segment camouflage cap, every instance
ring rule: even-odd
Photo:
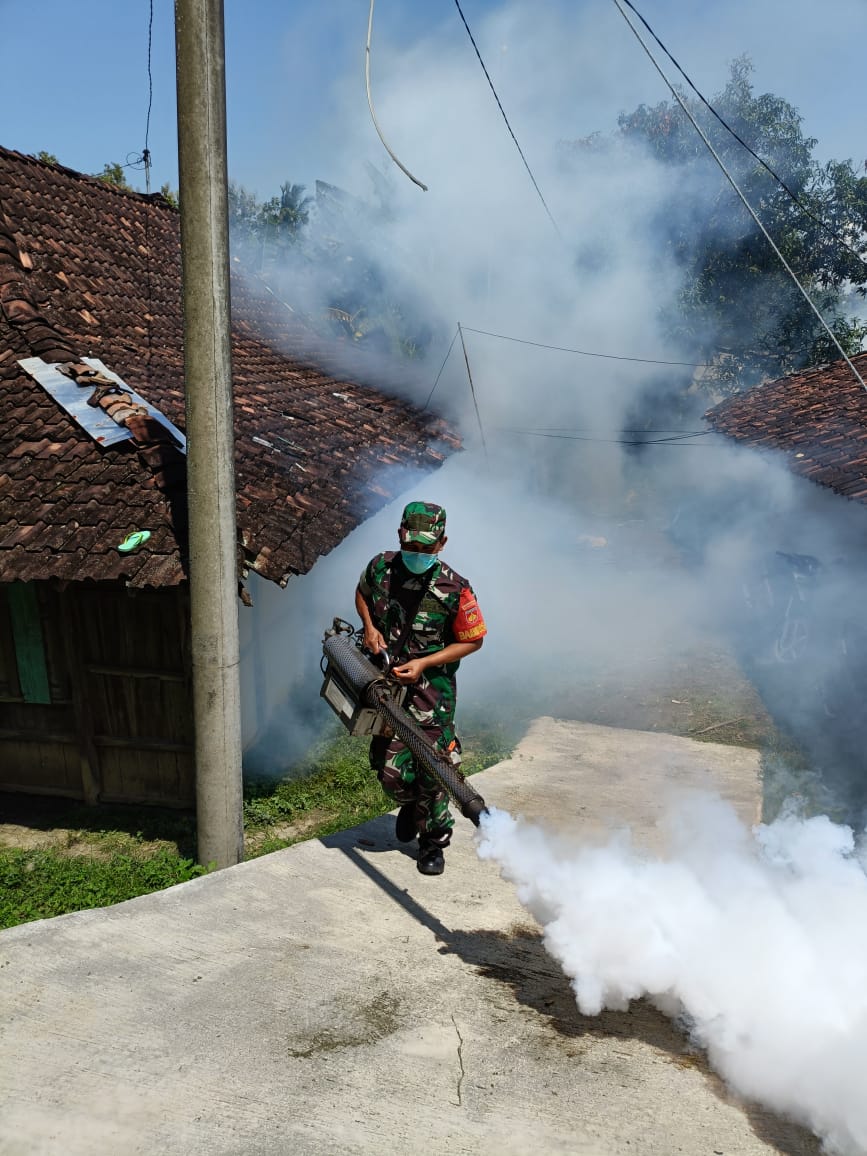
[[[446,512],[444,507],[432,503],[416,501],[408,504],[404,509],[399,530],[400,541],[404,544],[416,543],[423,545],[432,545],[444,534],[446,522]]]

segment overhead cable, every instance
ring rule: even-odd
[[[374,126],[381,142],[393,161],[410,180],[424,191],[429,190],[427,186],[414,176],[399,160],[387,143],[380,128],[376,115],[373,103],[370,81],[370,63],[372,28],[374,8],[374,0],[370,0],[368,28],[365,52],[365,79],[368,104]]]
[[[705,430],[663,429],[639,429],[623,428],[612,431],[604,431],[590,427],[537,427],[535,428],[525,428],[522,432],[541,435],[548,434],[597,434],[605,432],[623,434],[645,435],[649,434],[660,435],[676,435],[676,439],[689,437],[704,436],[709,432]]]
[[[474,407],[485,457],[487,458],[487,447],[485,437],[477,401],[471,369],[460,323],[458,323],[458,335],[460,336],[468,377]]]
[[[713,368],[712,363],[702,362],[701,363],[644,358],[610,354],[557,346],[463,326],[464,331],[479,334],[526,345],[589,357],[650,364],[699,368]]]
[[[152,61],[153,6],[153,0],[150,0],[149,11],[147,63],[148,85],[148,101],[145,134],[145,141],[142,156],[145,171],[146,193],[150,194],[150,163],[151,157],[149,149],[149,130],[152,106],[153,94]]]
[[[422,408],[425,411],[429,406],[446,364],[451,354],[459,332],[457,326],[451,342],[441,365],[429,394]]]
[[[638,438],[628,439],[606,438],[587,436],[556,432],[548,432],[502,427],[498,427],[499,432],[510,433],[518,435],[541,437],[559,440],[571,440],[589,443],[604,444],[616,444],[636,447],[654,445],[696,445],[700,443],[688,439],[700,436],[707,436],[713,431],[703,431],[679,437],[648,439]]]
[[[558,225],[550,210],[509,121],[474,37],[470,29],[460,4],[459,0],[455,0],[456,7],[488,83],[503,119],[527,171],[536,192],[558,236],[562,238]]]
[[[812,311],[815,315],[855,377],[862,387],[867,391],[867,386],[851,359],[846,353],[837,337],[790,266],[730,172],[677,90],[668,79],[647,45],[623,8],[620,0],[613,0],[613,2],[664,82],[683,111],[690,121],[738,197],[762,233]]]
[[[629,9],[633,12],[675,67],[698,98],[722,126],[774,179],[803,213],[822,228],[863,265],[867,268],[867,261],[846,241],[844,237],[810,209],[789,186],[786,182],[727,122],[704,96],[696,86],[690,77],[654,31],[645,18],[629,0],[623,0]]]

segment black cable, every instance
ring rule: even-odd
[[[146,119],[145,142],[142,157],[144,163],[146,178],[146,191],[150,194],[150,169],[149,130],[152,106],[153,92],[152,65],[152,41],[153,19],[153,0],[150,0],[149,13],[148,36],[147,68],[148,78],[148,103]]]
[[[557,234],[562,239],[562,235],[541,191],[512,128],[475,40],[464,15],[459,0],[455,0],[457,9],[497,104],[503,119],[522,160],[534,187]]]
[[[635,14],[661,49],[672,63],[698,98],[722,126],[775,180],[802,212],[822,228],[863,265],[867,268],[867,261],[835,230],[809,208],[776,172],[726,121],[703,95],[683,68],[656,34],[644,17],[629,0],[622,1]]]
[[[815,316],[863,389],[867,391],[867,384],[861,375],[817,305],[800,280],[741,188],[679,91],[666,75],[619,0],[612,1],[680,108],[702,140],[734,192],[749,214]]]
[[[619,429],[615,431],[602,431],[596,430],[591,427],[538,427],[521,431],[528,434],[548,434],[559,433],[582,434],[608,432],[615,432],[621,434],[655,434],[676,435],[685,437],[698,436],[703,436],[709,431],[705,430],[688,430],[676,429],[672,430],[658,429]]]
[[[548,433],[502,427],[498,427],[499,432],[510,433],[518,435],[544,437],[559,440],[573,440],[583,442],[602,444],[614,444],[638,447],[643,446],[664,444],[673,445],[677,444],[690,445],[700,444],[687,439],[702,436],[706,436],[713,432],[709,430],[679,437],[652,439],[625,439],[599,438],[552,432]]]
[[[434,393],[446,364],[450,356],[459,332],[457,326],[451,342],[451,343],[441,365],[438,373],[422,410],[426,410],[431,402]]]
[[[461,341],[472,399],[477,419],[483,450],[487,461],[487,448],[485,436],[477,400],[473,378],[466,347],[460,322],[458,322],[457,329]]]
[[[490,336],[496,338],[541,348],[598,358],[650,364],[691,367],[691,368],[702,367],[712,368],[714,363],[698,363],[642,358],[608,354],[563,347],[532,341],[463,326],[464,331]]]
[[[148,307],[148,315],[146,337],[145,380],[149,383],[151,373],[153,345],[153,295],[150,226],[151,203],[147,201],[144,212],[145,236],[145,266]],[[150,0],[149,9],[147,63],[148,83],[148,100],[144,148],[142,154],[146,180],[146,193],[150,195],[150,168],[149,131],[153,94],[152,59],[153,0]]]

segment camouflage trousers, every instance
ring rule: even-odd
[[[449,846],[454,820],[449,810],[449,799],[446,791],[425,768],[417,765],[412,753],[398,737],[375,736],[372,740],[370,750],[370,763],[387,795],[400,805],[414,804],[414,816],[416,831],[421,841],[443,847]],[[438,749],[448,751],[453,765],[459,767],[461,760],[461,745],[452,727],[422,727],[430,743]]]

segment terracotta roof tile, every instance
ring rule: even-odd
[[[183,457],[159,444],[153,419],[129,419],[138,440],[100,448],[16,363],[33,355],[53,363],[96,356],[180,428],[184,426],[183,365],[179,217],[161,198],[127,193],[63,168],[0,148],[0,534],[24,533],[0,549],[0,580],[35,577],[127,579],[132,585],[170,584],[184,580]],[[420,471],[435,469],[459,445],[452,431],[435,417],[358,380],[364,360],[356,349],[325,341],[264,286],[233,274],[232,289],[238,524],[249,563],[276,582],[306,571],[347,533],[397,494],[381,482],[382,466],[398,464]],[[120,555],[115,547],[132,528],[150,529],[152,539],[134,555]],[[396,392],[402,383],[377,369],[366,376]]]
[[[824,366],[812,368],[756,387],[746,393],[735,395],[708,412],[706,418],[714,429],[745,444],[784,453],[788,467],[793,471],[854,500],[867,501],[867,393],[854,376],[844,359]],[[852,359],[862,377],[867,378],[867,352]]]

